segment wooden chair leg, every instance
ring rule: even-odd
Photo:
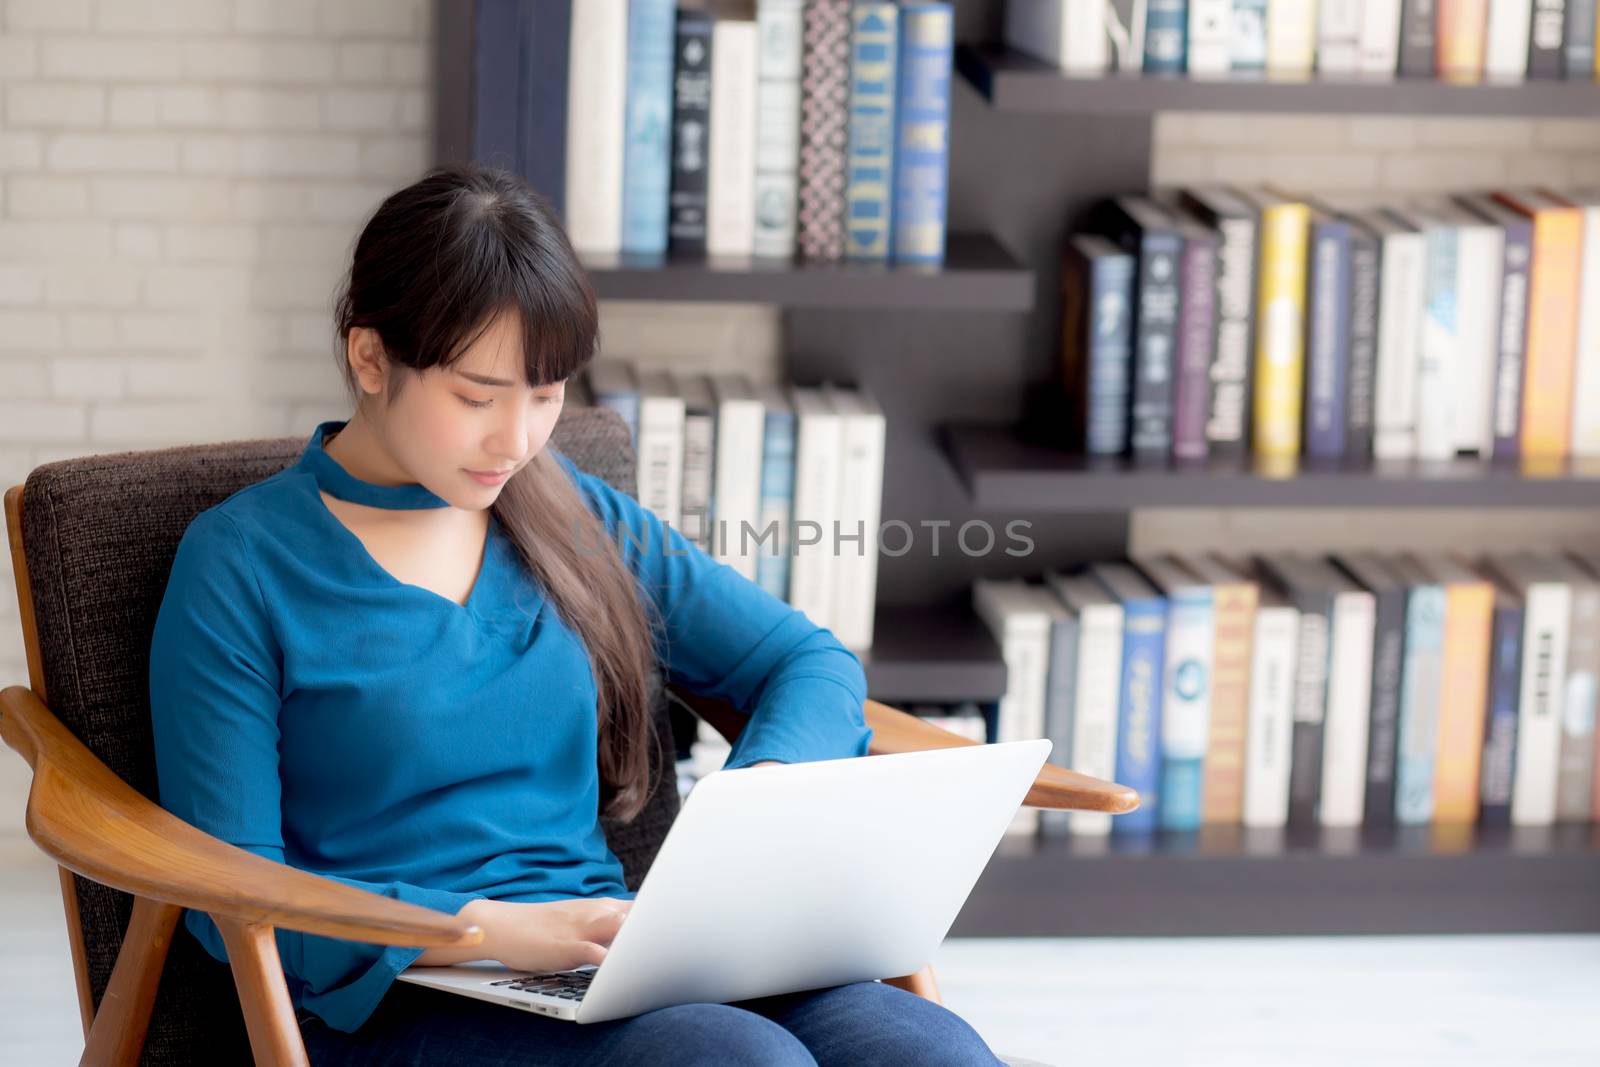
[[[943,1004],[931,964],[913,974],[896,978],[883,979],[884,983],[898,987],[938,1004]]]
[[[88,1034],[81,1063],[85,1065],[137,1065],[141,1057],[164,964],[181,909],[173,905],[136,896],[129,925],[105,993]]]
[[[213,916],[223,938],[239,996],[256,1067],[310,1067],[295,1013],[289,995],[272,927]]]

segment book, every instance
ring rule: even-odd
[[[893,191],[899,27],[898,8],[893,2],[857,2],[852,9],[851,86],[846,185],[846,256],[851,259],[885,261],[890,257]]]
[[[1134,563],[1148,582],[1166,599],[1168,609],[1162,679],[1162,712],[1159,823],[1162,829],[1183,831],[1199,829],[1202,820],[1204,765],[1210,734],[1211,688],[1215,646],[1213,589],[1171,557],[1135,558]]]
[[[566,161],[571,29],[573,0],[546,0],[536,3],[523,0],[519,3],[520,25],[517,38],[522,44],[520,90],[517,98],[521,115],[518,133],[520,147],[518,168],[532,186],[546,197],[558,217],[566,215]]]
[[[681,516],[685,433],[685,402],[670,372],[662,369],[646,369],[638,372],[639,400],[637,449],[638,459],[638,500],[664,523],[682,531]]]
[[[1564,78],[1576,80],[1593,81],[1596,73],[1596,0],[1566,0],[1565,24],[1563,40]]]
[[[627,427],[631,441],[637,453],[639,437],[638,431],[640,398],[639,389],[631,363],[618,357],[600,356],[592,360],[588,366],[586,375],[590,393],[595,404],[608,407],[617,412]]]
[[[1442,80],[1472,82],[1481,78],[1485,71],[1487,39],[1486,35],[1489,0],[1436,0],[1436,46],[1435,71]]]
[[[1352,218],[1349,230],[1350,244],[1348,354],[1344,394],[1346,457],[1358,461],[1370,460],[1373,453],[1379,306],[1381,288],[1381,237]]]
[[[1230,47],[1232,32],[1233,6],[1232,0],[1189,0],[1186,70],[1192,76],[1227,74],[1231,67]]]
[[[762,403],[748,377],[726,371],[711,376],[710,382],[716,409],[712,494],[714,527],[713,555],[749,580],[756,580],[757,551],[751,540],[760,526],[762,459],[765,413]]]
[[[1290,200],[1269,190],[1255,190],[1249,195],[1259,211],[1260,255],[1259,261],[1252,436],[1255,454],[1268,459],[1291,459],[1300,453],[1304,352],[1304,329],[1309,210],[1305,203]]]
[[[795,485],[796,414],[788,391],[777,385],[763,385],[755,393],[764,413],[761,461],[759,530],[750,540],[750,549],[756,553],[756,581],[765,590],[782,600],[789,600],[790,564],[793,545],[793,509]]]
[[[1522,600],[1504,583],[1494,582],[1495,589],[1489,697],[1480,770],[1479,819],[1484,826],[1509,826],[1515,761],[1524,613]]]
[[[1403,216],[1423,232],[1425,251],[1422,327],[1418,356],[1415,387],[1418,398],[1415,433],[1415,455],[1422,460],[1443,460],[1454,456],[1454,429],[1458,404],[1456,382],[1461,372],[1462,340],[1460,326],[1458,284],[1458,227],[1457,220],[1433,202],[1416,204]]]
[[[1363,0],[1318,0],[1316,8],[1318,20],[1315,63],[1317,71],[1327,74],[1355,74],[1361,69],[1361,37],[1363,25]]]
[[[1373,452],[1377,459],[1412,459],[1416,451],[1416,381],[1421,337],[1426,251],[1422,233],[1392,213],[1381,211],[1360,215],[1362,222],[1377,233],[1381,244],[1380,288]]]
[[[566,160],[566,230],[573,247],[581,253],[619,253],[622,239],[623,167],[627,80],[628,0],[587,0],[573,5],[569,67]]]
[[[1560,555],[1551,553],[1553,565],[1558,566],[1571,594],[1566,669],[1560,749],[1558,754],[1555,817],[1558,822],[1587,822],[1592,815],[1595,774],[1595,728],[1597,685],[1600,681],[1600,586],[1593,572]]]
[[[1105,0],[1104,17],[1109,46],[1109,69],[1124,72],[1142,71],[1145,55],[1145,39],[1149,4],[1149,0]]]
[[[1138,792],[1141,807],[1118,817],[1111,828],[1114,835],[1148,834],[1156,828],[1160,801],[1163,678],[1167,605],[1164,599],[1130,565],[1119,563],[1091,563],[1089,573],[1122,608],[1124,624],[1117,729],[1116,781]]]
[[[758,60],[756,172],[755,178],[753,252],[760,257],[791,257],[796,247],[797,172],[799,156],[802,44],[802,0],[759,0],[757,7]]]
[[[1489,0],[1485,34],[1486,43],[1484,68],[1486,77],[1499,81],[1519,81],[1525,78],[1528,70],[1532,0]]]
[[[1178,562],[1211,588],[1213,601],[1214,648],[1212,656],[1211,697],[1208,738],[1205,747],[1201,818],[1204,824],[1236,825],[1243,819],[1245,766],[1252,665],[1252,640],[1260,592],[1258,584],[1246,574],[1208,555],[1179,555]]]
[[[834,634],[847,648],[858,651],[869,649],[873,644],[879,550],[879,534],[886,434],[885,414],[874,396],[862,384],[842,389],[829,383],[823,391],[841,420],[840,490],[838,511],[841,525],[834,567]]]
[[[705,252],[707,235],[708,179],[711,90],[711,58],[713,19],[706,11],[687,9],[678,11],[675,33],[675,63],[673,89],[672,166],[668,232],[669,244],[675,251],[692,254]]]
[[[1399,712],[1395,788],[1395,821],[1403,826],[1431,823],[1434,812],[1434,773],[1437,754],[1447,602],[1446,589],[1411,556],[1401,556],[1393,563],[1397,572],[1411,586],[1407,599],[1405,647]]]
[[[474,10],[472,90],[472,157],[475,162],[512,171],[520,170],[520,129],[522,116],[518,105],[522,52],[522,26],[519,0],[479,0]]]
[[[708,177],[707,252],[715,256],[749,256],[754,253],[756,152],[758,79],[757,68],[758,36],[754,20],[717,18],[712,29],[710,136]]]
[[[1360,42],[1360,73],[1394,75],[1398,68],[1402,0],[1364,0]]]
[[[1485,719],[1489,689],[1494,593],[1493,584],[1447,554],[1434,552],[1417,557],[1423,569],[1444,588],[1446,601],[1442,645],[1441,683],[1433,779],[1432,821],[1444,824],[1472,824],[1477,822]]]
[[[667,248],[673,117],[673,79],[675,35],[674,0],[630,0],[628,15],[627,76],[625,124],[622,220],[622,251],[631,253],[660,254]]]
[[[1527,76],[1534,79],[1560,79],[1566,71],[1565,42],[1567,0],[1533,0]]]
[[[1267,37],[1268,5],[1267,0],[1232,0],[1232,32],[1230,38],[1231,68],[1238,71],[1259,71],[1265,69],[1267,56]]]
[[[1039,738],[1044,735],[1044,706],[1051,624],[1066,612],[1054,596],[1041,587],[1016,579],[978,579],[973,586],[973,604],[976,614],[986,624],[1000,646],[1007,673],[1007,689],[1000,702],[996,741],[1001,742]],[[1039,809],[1023,805],[1014,816],[1005,833],[1012,835],[1029,835],[1039,831]]]
[[[1305,327],[1304,450],[1307,457],[1339,460],[1349,451],[1346,432],[1351,313],[1351,229],[1349,221],[1322,206],[1310,204],[1306,294],[1307,310]]]
[[[803,7],[800,141],[798,169],[797,245],[801,254],[808,259],[830,261],[842,258],[844,250],[843,194],[847,160],[850,38],[850,0],[814,0]]]
[[[1288,822],[1294,714],[1301,614],[1272,584],[1262,584],[1252,634],[1250,692],[1246,742],[1242,823],[1249,828],[1280,828]]]
[[[793,521],[794,535],[791,565],[789,603],[806,614],[815,625],[832,629],[835,618],[836,565],[835,540],[839,532],[840,481],[843,441],[841,417],[819,387],[795,387],[790,390],[796,421]]]
[[[681,533],[692,543],[706,552],[711,550],[713,467],[716,407],[710,382],[705,375],[675,373],[673,381],[684,404],[684,434],[680,504]]]
[[[1436,0],[1402,0],[1398,73],[1403,77],[1431,78],[1435,76],[1437,47],[1436,40],[1437,18]]]
[[[946,245],[952,64],[954,44],[954,12],[947,2],[918,2],[902,4],[901,17],[896,161],[894,183],[892,258],[898,262],[939,263],[944,259]]]
[[[1110,43],[1106,30],[1106,0],[1006,0],[1003,40],[1010,48],[1073,72],[1096,73],[1105,70],[1108,62]]]
[[[1527,332],[1528,287],[1532,248],[1532,224],[1528,218],[1510,210],[1488,195],[1457,198],[1460,204],[1500,230],[1501,263],[1499,272],[1500,290],[1493,302],[1495,311],[1487,434],[1491,457],[1500,460],[1516,458],[1519,450],[1525,345]]]
[[[1048,638],[1047,664],[1042,735],[1053,743],[1046,761],[1064,769],[1071,767],[1070,750],[1077,668],[1079,664],[1078,649],[1081,627],[1079,615],[1066,605],[1047,576],[1045,586],[1056,598],[1061,611],[1052,616]],[[1058,810],[1041,810],[1038,817],[1040,833],[1053,833],[1069,830],[1069,813]]]
[[[1310,826],[1318,824],[1322,789],[1324,737],[1328,704],[1330,654],[1332,647],[1335,597],[1342,587],[1340,581],[1324,571],[1321,561],[1288,553],[1272,553],[1260,557],[1261,572],[1278,587],[1300,614],[1296,662],[1288,801],[1288,820],[1291,825]]]
[[[1211,403],[1210,373],[1214,358],[1218,246],[1218,234],[1199,217],[1176,205],[1170,206],[1182,243],[1179,265],[1179,307],[1176,331],[1175,379],[1172,402],[1172,454],[1181,460],[1204,460],[1209,454],[1206,425]]]
[[[1054,572],[1046,575],[1047,583],[1078,620],[1076,659],[1072,674],[1070,736],[1067,746],[1070,770],[1105,780],[1114,780],[1116,774],[1117,738],[1124,624],[1122,607],[1093,579],[1083,574],[1070,576]],[[1067,826],[1073,834],[1101,836],[1111,833],[1112,816],[1102,812],[1071,811],[1067,814]],[[1044,811],[1040,813],[1049,826],[1061,812]]]
[[[1591,722],[1576,724],[1580,726],[1587,726],[1595,735],[1595,749],[1591,765],[1591,777],[1593,785],[1591,797],[1591,818],[1600,821],[1600,726]],[[1591,579],[1600,579],[1600,554],[1591,550],[1571,553],[1572,559],[1577,563],[1587,577]],[[1564,727],[1563,754],[1566,750],[1568,741],[1567,734],[1580,734],[1582,730]]]
[[[1213,356],[1208,375],[1212,386],[1205,425],[1208,451],[1212,457],[1238,459],[1247,450],[1255,324],[1255,274],[1257,235],[1255,208],[1230,191],[1219,187],[1187,188],[1180,193],[1183,205],[1219,234],[1216,275]]]
[[[1368,703],[1367,749],[1362,822],[1369,825],[1393,825],[1395,818],[1395,787],[1399,714],[1405,646],[1406,618],[1409,586],[1384,557],[1372,551],[1334,555],[1333,562],[1374,597],[1374,634]]]
[[[1088,455],[1119,455],[1127,450],[1129,438],[1128,410],[1132,359],[1135,258],[1102,236],[1088,234],[1069,236],[1063,255],[1061,277],[1062,324],[1061,375],[1069,406],[1069,441]]]
[[[1143,68],[1146,72],[1161,74],[1178,74],[1184,72],[1187,49],[1188,0],[1147,0]]]
[[[1277,73],[1308,73],[1313,69],[1316,46],[1317,26],[1316,13],[1318,0],[1270,0],[1267,6],[1266,31],[1266,68]]]
[[[1574,360],[1573,399],[1573,421],[1570,450],[1573,455],[1588,457],[1600,456],[1600,189],[1566,194],[1559,199],[1580,211],[1582,216],[1581,257],[1579,268],[1578,322],[1576,327],[1577,349]]]

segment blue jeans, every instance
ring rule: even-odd
[[[731,1004],[696,1003],[658,1009],[621,1020],[581,1025],[405,983],[393,986],[370,1019],[353,1034],[332,1030],[313,1017],[301,1025],[312,1067],[339,1065],[459,1067],[521,1067],[578,1064],[612,1067],[667,1067],[671,1065],[756,1065],[776,1067],[911,1065],[918,1067],[993,1065],[1000,1062],[970,1025],[946,1008],[893,986],[866,981],[823,989],[753,999]]]

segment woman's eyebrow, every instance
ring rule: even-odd
[[[489,386],[506,387],[514,385],[512,381],[481,375],[466,371],[456,370],[455,373],[476,383]]]

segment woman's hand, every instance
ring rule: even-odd
[[[468,948],[429,949],[417,962],[426,966],[445,965],[480,959],[492,959],[514,970],[539,972],[571,970],[587,964],[600,964],[633,904],[631,900],[616,898],[584,898],[536,903],[524,903],[478,899],[465,906],[459,914],[485,931],[482,944]]]

